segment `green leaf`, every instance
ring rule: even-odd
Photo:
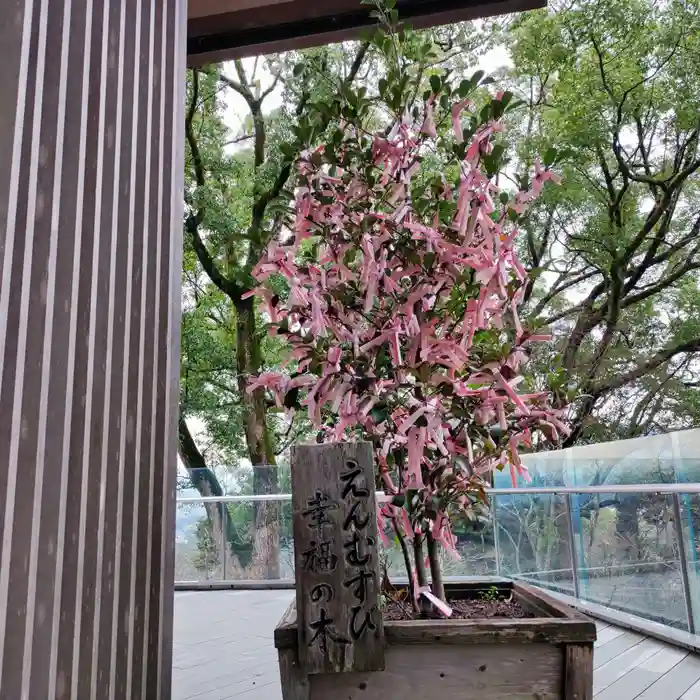
[[[469,80],[469,84],[471,89],[477,86],[486,73],[482,70],[478,70],[473,74]]]
[[[482,157],[482,162],[489,178],[493,177],[498,171],[498,165],[493,155],[491,154],[487,154]]]
[[[442,200],[439,203],[438,211],[439,209],[439,216],[440,222],[444,224],[448,224],[453,218],[457,207],[457,203],[453,201]]]
[[[379,425],[384,422],[388,418],[389,412],[386,407],[374,407],[370,412],[371,417],[375,424]]]
[[[473,85],[470,80],[464,79],[460,83],[456,91],[460,98],[463,99],[470,94],[473,88]]]
[[[288,159],[293,159],[296,154],[296,148],[291,144],[286,143],[282,143],[279,147],[284,157]]]
[[[514,95],[511,91],[505,91],[502,96],[500,101],[503,106],[506,108],[511,101]]]
[[[403,494],[399,494],[394,496],[393,497],[391,503],[393,505],[400,508],[403,508],[406,502],[406,496]]]
[[[492,150],[491,155],[494,159],[500,168],[500,163],[503,155],[505,151],[505,148],[503,144],[495,144]]]
[[[557,157],[558,153],[557,149],[553,147],[549,147],[545,153],[543,159],[544,165],[548,167],[552,165],[555,161]]]
[[[440,90],[442,82],[438,75],[431,75],[429,80],[433,93],[437,94]]]
[[[479,114],[479,123],[484,124],[489,121],[491,114],[491,104],[486,104],[481,110]]]
[[[293,69],[293,76],[298,77],[303,73],[304,69],[304,64],[300,62],[296,64],[295,65]]]

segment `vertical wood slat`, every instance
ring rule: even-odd
[[[564,700],[592,700],[593,694],[592,688],[593,668],[593,642],[584,644],[565,644],[565,668],[564,673],[565,679]]]
[[[3,69],[0,73],[0,511],[0,697],[126,700],[144,697],[167,700],[170,695],[174,494],[179,328],[183,133],[178,115],[184,108],[186,0],[7,0],[0,5],[0,44],[3,48]]]

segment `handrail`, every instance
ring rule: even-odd
[[[637,494],[652,493],[675,494],[689,494],[700,493],[700,483],[674,483],[670,484],[638,484],[582,486],[566,487],[517,487],[487,488],[486,493],[496,496],[503,495],[514,495],[603,494],[618,493]],[[217,503],[254,502],[277,501],[285,502],[291,500],[291,494],[286,493],[278,494],[237,495],[227,496],[210,496],[180,497],[176,499],[177,503],[188,504],[205,503],[210,502]],[[375,495],[380,502],[390,500],[391,496],[379,491]]]

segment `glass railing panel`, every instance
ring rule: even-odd
[[[677,499],[678,517],[686,566],[685,572],[687,577],[687,606],[694,633],[700,633],[700,494],[678,494]]]
[[[579,595],[582,599],[684,630],[688,630],[684,587],[672,494],[612,492],[608,494],[580,494],[571,496],[579,586]]]
[[[175,553],[175,580],[179,582],[202,582],[223,580],[223,559],[221,555],[221,519],[219,515],[222,509],[215,504],[189,503],[178,503],[176,510]]]
[[[226,551],[225,579],[234,581],[239,580],[271,581],[294,578],[294,555],[292,529],[291,501],[241,501],[227,504],[228,524],[228,539]]]
[[[552,590],[571,595],[575,592],[573,571],[571,562],[569,520],[566,497],[556,494],[497,495],[493,497],[494,503],[500,575],[521,580]]]
[[[457,517],[454,521],[457,557],[442,551],[444,577],[500,575],[517,579],[687,631],[696,631],[700,626],[700,494],[648,494],[620,491],[597,494],[492,494],[492,516],[474,522]],[[178,503],[176,535],[176,582],[294,580],[294,560],[291,501],[271,493],[272,499],[211,503]],[[392,579],[405,578],[405,569],[401,550],[389,526],[386,532],[388,545],[382,545],[382,558]],[[688,622],[690,616],[695,624],[694,629]]]
[[[493,576],[497,575],[496,550],[494,535],[493,520],[487,510],[483,515],[471,520],[464,515],[455,514],[452,521],[455,544],[455,551],[447,551],[442,547],[439,554],[444,577]],[[403,553],[393,528],[387,519],[385,523],[384,537],[380,539],[382,547],[380,557],[380,565],[386,568],[390,579],[406,579],[406,570]],[[408,543],[409,556],[412,560],[411,542]]]
[[[175,581],[179,583],[191,582],[252,580],[256,581],[294,579],[294,557],[290,500],[246,500],[200,503],[177,503],[176,535]]]

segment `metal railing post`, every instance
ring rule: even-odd
[[[221,545],[222,578],[223,582],[226,580],[227,548],[227,527],[228,509],[226,504],[222,504],[221,515],[222,528]]]
[[[498,523],[496,515],[496,496],[492,495],[491,500],[492,521],[494,536],[494,542],[496,565],[496,575],[501,577],[501,565],[500,548],[498,530]]]
[[[695,627],[689,577],[687,556],[685,542],[681,520],[680,496],[677,492],[672,495],[674,530],[678,546],[681,576],[687,617],[688,629],[691,634],[695,634]]]
[[[574,598],[580,598],[580,591],[579,570],[576,549],[576,545],[574,531],[574,524],[572,515],[571,498],[571,493],[564,494],[567,520],[568,543],[569,547],[573,581]]]

